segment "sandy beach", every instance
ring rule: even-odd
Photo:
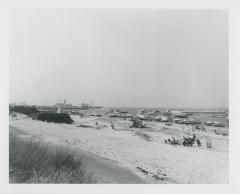
[[[99,182],[105,183],[109,181],[119,183],[129,182],[142,183],[144,182],[149,183],[228,183],[228,137],[218,136],[209,132],[202,134],[197,134],[203,145],[202,147],[192,146],[194,147],[186,147],[178,145],[170,145],[164,143],[164,139],[172,136],[179,137],[188,131],[187,127],[180,127],[176,125],[167,128],[161,123],[154,123],[156,122],[147,123],[151,128],[135,129],[129,128],[128,121],[120,119],[115,120],[116,126],[114,131],[110,126],[110,122],[109,118],[101,118],[95,117],[81,118],[77,115],[72,117],[75,123],[71,124],[60,124],[37,121],[19,114],[17,118],[10,118],[10,128],[19,130],[25,133],[23,136],[29,135],[34,138],[40,141],[50,143],[67,146],[79,151],[83,150],[87,155],[87,163],[91,164],[95,170],[99,174],[108,172],[107,176],[101,177],[112,177],[108,179],[101,178]],[[212,149],[207,149],[204,143],[206,138],[211,138],[213,145]],[[91,128],[77,127],[81,124],[86,124],[93,127]],[[147,140],[143,138],[142,134],[146,134],[151,138]],[[115,170],[117,166],[122,170]],[[127,177],[124,182],[122,177]],[[95,162],[99,158],[101,162]],[[101,171],[95,169],[106,169]]]

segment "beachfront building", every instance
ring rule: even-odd
[[[58,103],[56,104],[57,108],[59,106],[61,106],[59,107],[63,109],[72,108],[72,104],[68,104],[66,100],[65,99],[63,103]]]
[[[37,106],[37,109],[41,112],[57,112],[66,113],[71,112],[72,109],[72,105],[71,104],[67,104],[65,99],[63,103],[58,103],[55,105],[51,105]]]
[[[81,106],[82,109],[89,109],[90,107],[90,105],[86,103],[82,103]]]
[[[53,106],[45,105],[43,106],[39,106],[35,107],[39,110],[37,111],[44,112],[56,112],[57,108]]]
[[[55,112],[71,114],[79,114],[84,110],[92,108],[92,106],[90,106],[90,105],[86,103],[82,103],[80,107],[80,104],[79,106],[73,105],[69,103],[68,104],[66,100],[62,101],[64,102],[56,103],[55,105],[49,106],[38,106],[37,109],[41,112]]]

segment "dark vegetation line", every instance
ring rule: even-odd
[[[37,113],[39,112],[37,108],[33,106],[15,106],[13,107],[9,106],[9,110],[10,114],[12,112],[17,112],[28,115],[32,113]]]
[[[92,172],[86,170],[86,166],[82,163],[80,159],[75,156],[72,152],[61,147],[56,148],[56,147],[44,145],[38,142],[28,141],[17,136],[17,135],[10,131],[9,142],[9,182],[12,183],[97,183]]]
[[[64,113],[42,113],[37,116],[37,120],[45,121],[50,122],[61,123],[65,123],[69,124],[73,123],[73,121],[69,115]]]
[[[9,107],[9,112],[10,114],[14,114],[14,112],[16,112],[28,115],[30,117],[33,119],[37,119],[37,120],[50,122],[61,123],[65,123],[69,124],[73,123],[73,121],[69,115],[64,113],[46,112],[39,112],[37,108],[33,106],[17,106],[13,107]]]

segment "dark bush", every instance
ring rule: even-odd
[[[32,106],[15,106],[13,107],[9,107],[9,111],[11,112],[15,111],[13,112],[17,112],[28,115],[32,113],[36,113],[39,112],[36,107]]]
[[[35,112],[37,113],[32,113],[28,115],[30,117],[34,120],[38,119],[38,116],[42,113],[40,112]]]
[[[40,113],[37,118],[38,120],[50,122],[61,123],[65,123],[69,124],[73,123],[73,121],[69,115],[64,113],[51,113],[47,112],[49,113]]]

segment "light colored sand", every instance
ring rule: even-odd
[[[87,151],[84,151],[78,147],[74,149],[74,146],[69,146],[69,144],[65,144],[69,150],[74,153],[77,158],[85,165],[85,167],[89,173],[93,173],[93,177],[97,184],[103,184],[107,183],[114,184],[143,184],[146,182],[138,176],[136,175],[128,169],[119,165],[119,164],[108,159],[102,158],[98,156]],[[10,126],[10,131],[16,135],[27,140],[31,140],[32,138],[31,134],[29,134],[19,129]],[[11,173],[9,175],[9,182],[12,183],[19,183]],[[51,146],[57,146],[58,148],[58,144],[55,144],[51,143]],[[44,142],[41,142],[42,145],[44,145]],[[40,139],[34,139],[38,141]],[[49,145],[49,141],[48,143],[45,145]]]
[[[70,125],[66,124],[57,124],[38,121],[34,121],[30,119],[24,119],[16,120],[10,119],[10,126],[16,127],[44,141],[68,145],[91,152],[101,157],[112,160],[123,166],[128,168],[133,172],[149,182],[156,183],[228,183],[228,153],[224,147],[228,147],[228,142],[226,138],[212,137],[216,149],[208,149],[204,146],[200,148],[196,147],[191,147],[175,146],[164,144],[163,140],[167,137],[171,137],[167,130],[160,131],[161,126],[156,126],[149,130],[143,129],[142,132],[147,134],[151,137],[151,141],[146,141],[134,134],[136,129],[132,130],[128,129],[127,121],[120,121],[116,124],[117,130],[112,130],[108,121],[103,119],[98,119],[99,126],[105,124],[109,127],[100,129],[88,128],[81,128],[76,126],[83,123],[95,126],[95,122],[96,118],[88,118],[84,119],[77,116],[73,116],[75,123]],[[138,167],[149,172],[148,174],[143,173]],[[177,135],[179,134],[177,130],[172,131]],[[156,175],[161,179],[155,179]],[[218,148],[220,144],[223,148]]]

